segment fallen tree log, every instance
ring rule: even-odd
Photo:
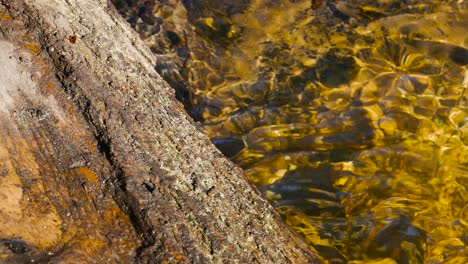
[[[0,18],[1,26],[0,45],[1,49],[0,106],[1,115],[0,132],[3,139],[0,143],[0,237],[0,257],[9,262],[35,261],[95,263],[112,262],[165,263],[186,262],[296,263],[319,262],[318,258],[301,239],[288,229],[274,210],[248,182],[241,170],[223,156],[197,127],[175,98],[173,91],[154,70],[155,57],[107,0],[1,0]]]

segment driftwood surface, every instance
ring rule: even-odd
[[[43,263],[212,263],[301,263],[318,262],[318,258],[303,241],[288,229],[274,210],[247,181],[241,170],[223,156],[197,127],[174,96],[173,89],[154,71],[155,57],[107,0],[0,0],[0,242],[0,263],[22,263],[32,261]]]

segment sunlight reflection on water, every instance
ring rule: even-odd
[[[156,67],[164,78],[178,90],[178,95],[219,149],[242,167],[250,179],[276,207],[291,227],[305,238],[322,256],[335,262],[404,263],[468,263],[468,193],[468,76],[468,14],[466,1],[382,1],[331,1],[289,0],[211,1],[197,0],[149,5],[134,13],[128,12],[132,8],[117,1],[118,6],[152,49],[162,58]]]

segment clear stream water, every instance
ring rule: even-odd
[[[323,258],[336,263],[468,263],[468,1],[390,0],[347,1],[275,0],[211,1],[197,0],[148,2],[144,5],[115,0],[116,4],[156,54],[162,58],[156,69],[175,87],[193,117],[198,120],[215,145],[244,169],[249,178],[282,214],[287,224],[305,239]]]

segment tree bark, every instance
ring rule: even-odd
[[[147,263],[208,263],[212,262],[269,263],[318,263],[318,258],[303,241],[287,228],[273,208],[247,180],[241,170],[219,152],[185,112],[183,107],[175,98],[173,90],[155,71],[156,58],[107,0],[0,0],[0,76],[0,132],[2,136],[0,144],[0,215],[0,259],[9,262],[40,261],[80,263],[130,262]]]

